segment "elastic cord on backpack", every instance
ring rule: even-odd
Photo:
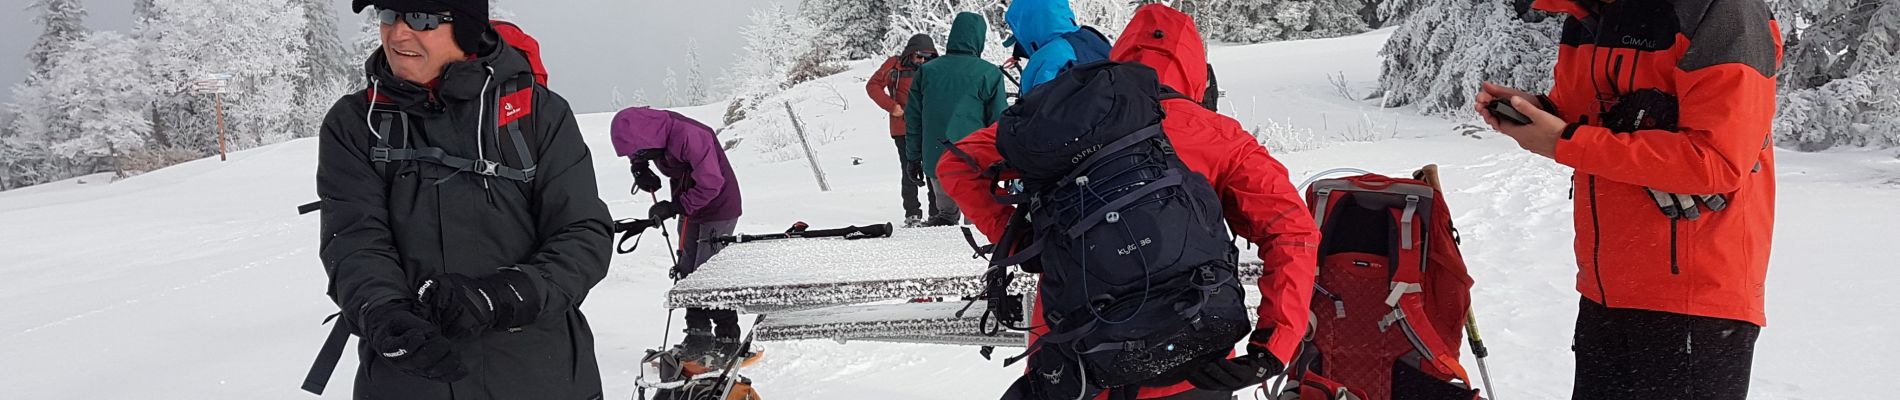
[[[373,122],[372,117],[376,109],[380,80],[373,77],[369,79],[371,84],[369,95],[369,108],[365,115],[365,123],[371,133],[381,141],[386,141],[386,139],[381,133],[377,131]]]
[[[1137,258],[1141,261],[1143,270],[1143,294],[1135,310],[1125,318],[1118,321],[1107,319],[1094,307],[1087,307],[1095,319],[1103,323],[1114,325],[1129,322],[1140,316],[1152,292],[1152,279],[1153,267],[1147,263],[1144,246],[1137,244],[1135,248]],[[1077,185],[1078,196],[1087,196],[1092,198],[1077,203],[1085,203],[1090,200],[1108,203],[1107,199],[1085,183]],[[1077,257],[1081,263],[1080,269],[1082,273],[1081,285],[1083,293],[1093,293],[1089,288],[1089,270],[1086,256]],[[1154,160],[1145,160],[1140,164],[1114,174],[1110,177],[1118,177],[1152,165]],[[1133,241],[1137,239],[1130,228],[1125,224],[1116,224],[1122,226],[1126,239]]]
[[[1310,176],[1300,184],[1297,188],[1299,192],[1304,192],[1308,186],[1317,181],[1331,175],[1340,173],[1373,174],[1373,173],[1362,169],[1346,167],[1336,168],[1323,171]]]

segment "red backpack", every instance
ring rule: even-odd
[[[503,40],[523,54],[530,63],[531,69],[537,83],[543,86],[547,85],[549,76],[539,56],[541,52],[538,41],[524,31],[514,23],[503,20],[491,20],[491,24]]]
[[[1471,281],[1458,248],[1459,240],[1441,192],[1426,180],[1435,181],[1435,168],[1428,166],[1419,179],[1401,179],[1372,174],[1314,182],[1306,191],[1323,238],[1319,247],[1320,262],[1311,312],[1314,317],[1313,336],[1294,361],[1289,373],[1300,386],[1286,389],[1280,396],[1302,400],[1473,399],[1479,398],[1459,360],[1463,327],[1469,310]],[[1481,342],[1473,347],[1482,353]]]

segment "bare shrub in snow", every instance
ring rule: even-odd
[[[1312,129],[1297,127],[1289,121],[1267,119],[1264,123],[1256,125],[1251,133],[1262,146],[1274,153],[1290,153],[1318,149],[1325,146],[1326,142],[1315,135]]]

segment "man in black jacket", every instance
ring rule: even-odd
[[[341,98],[326,115],[320,135],[317,187],[322,200],[321,257],[330,279],[329,289],[351,331],[361,337],[355,399],[597,399],[602,393],[590,328],[579,308],[588,291],[607,273],[609,255],[609,214],[598,196],[591,159],[567,101],[532,80],[528,60],[500,40],[487,21],[486,0],[354,0],[357,12],[373,3],[380,18],[383,48],[366,61],[369,89]]]

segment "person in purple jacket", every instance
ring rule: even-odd
[[[650,168],[657,165],[659,174],[666,175],[671,189],[671,201],[658,201],[649,209],[649,218],[656,222],[676,217],[681,235],[676,264],[669,275],[676,280],[691,274],[724,246],[708,239],[732,234],[742,213],[740,190],[732,168],[712,129],[692,119],[674,112],[635,106],[621,111],[614,118],[611,128],[612,142],[618,155],[630,159],[635,180],[635,191],[656,192],[661,188],[660,177]],[[738,350],[740,335],[736,311],[695,308],[688,308],[686,314],[686,336],[680,347],[688,353],[709,356],[716,360],[731,356]]]

